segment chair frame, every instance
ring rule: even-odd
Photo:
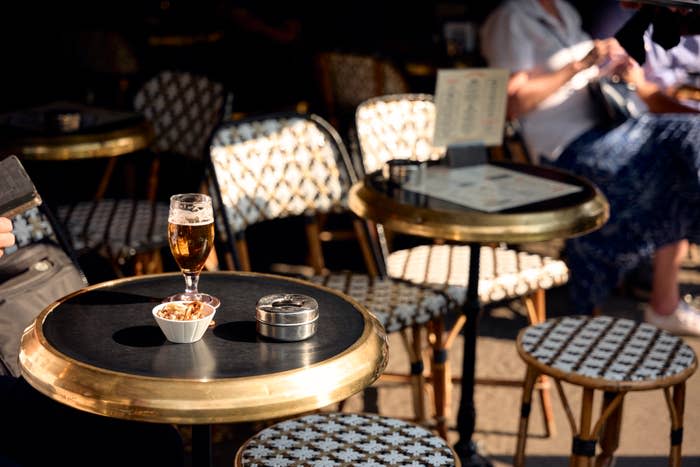
[[[466,323],[466,315],[460,314],[451,329],[446,329],[443,321],[434,323],[428,336],[428,340],[432,349],[431,374],[439,376],[440,380],[433,380],[434,404],[438,430],[443,437],[447,436],[447,420],[451,398],[450,393],[450,382],[462,382],[460,377],[452,377],[447,355],[449,350]],[[356,112],[356,124],[362,157],[362,163],[364,167],[366,154],[362,149],[362,134],[360,114],[365,106],[370,106],[380,103],[389,103],[407,101],[434,102],[434,98],[431,94],[419,93],[406,93],[374,97],[365,101],[358,106]],[[543,322],[546,318],[545,292],[540,287],[533,294],[520,297],[526,310],[529,324],[537,324]],[[544,421],[546,437],[553,436],[556,432],[548,381],[543,375],[538,381],[537,387],[539,392]],[[523,380],[491,378],[477,378],[474,383],[478,384],[513,387],[522,387]],[[383,226],[375,223],[376,234],[380,240],[384,261],[389,257],[388,241]],[[421,160],[435,159],[440,149],[433,146],[426,159]],[[530,158],[522,145],[518,159],[524,162]],[[515,149],[506,145],[506,152],[512,155]],[[440,239],[436,239],[436,243],[441,243]],[[518,133],[507,133],[514,136]],[[369,170],[377,170],[374,166]],[[478,286],[475,284],[467,289]]]
[[[425,340],[423,329],[424,325],[415,324],[400,331],[403,343],[411,361],[411,375],[400,374],[401,382],[410,382],[412,386],[415,419],[421,423],[427,419],[424,395],[426,391],[422,352],[422,344]],[[352,169],[349,156],[340,137],[333,127],[321,117],[313,114],[302,114],[291,112],[281,112],[258,116],[253,116],[232,122],[227,122],[219,127],[214,136],[220,132],[246,123],[263,121],[267,119],[277,119],[300,118],[313,122],[319,130],[326,135],[337,150],[350,178],[348,182],[352,183],[358,180]],[[225,257],[229,268],[247,271],[252,270],[244,231],[234,233],[228,221],[224,221],[223,229],[226,235],[225,244]],[[354,220],[359,239],[365,238],[366,246],[362,247],[363,253],[370,277],[382,278],[381,255],[376,244],[367,238],[367,224],[358,218]],[[306,221],[306,232],[310,253],[316,258],[312,260],[314,272],[321,275],[325,272],[318,226],[317,216],[304,215]],[[213,162],[210,157],[209,164],[214,194],[218,210],[223,209],[224,204],[221,190]],[[217,230],[221,231],[222,226],[217,224]],[[221,215],[217,215],[215,219],[222,219]]]

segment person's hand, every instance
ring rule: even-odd
[[[611,75],[616,75],[620,77],[620,79],[627,83],[631,84],[638,88],[644,86],[647,82],[643,69],[633,58],[629,58],[612,71]]]
[[[593,41],[593,46],[586,56],[576,63],[578,71],[586,69],[592,66],[609,66],[627,58],[627,55],[625,51],[615,38],[608,38]]]
[[[5,217],[0,217],[0,258],[4,253],[4,249],[15,244],[15,238],[12,232],[13,227],[11,220]]]

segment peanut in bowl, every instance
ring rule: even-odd
[[[174,301],[162,303],[154,307],[152,311],[153,316],[168,341],[176,343],[192,343],[201,339],[209,326],[215,314],[216,309],[207,303],[199,302]]]

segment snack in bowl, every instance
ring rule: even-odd
[[[190,343],[195,342],[201,339],[209,326],[216,311],[216,309],[209,304],[197,301],[176,301],[162,303],[153,308],[152,313],[155,319],[168,341],[179,343]]]

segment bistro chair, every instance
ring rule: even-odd
[[[317,227],[317,214],[328,212],[342,205],[350,185],[355,179],[345,148],[336,131],[323,119],[314,115],[280,113],[248,118],[223,124],[214,134],[210,152],[215,198],[222,212],[217,215],[217,239],[225,241],[226,254],[233,269],[251,270],[245,230],[261,222],[303,216],[307,229],[308,250],[315,256],[322,254]],[[418,420],[426,419],[423,393],[425,384],[421,350],[422,336],[428,323],[443,316],[452,304],[446,295],[428,288],[382,277],[348,271],[332,272],[325,270],[321,258],[313,260],[315,274],[307,279],[343,292],[364,305],[376,316],[389,333],[400,333],[411,360],[411,375],[407,378],[412,382],[415,414]],[[281,239],[286,232],[280,232]]]
[[[432,94],[400,94],[376,97],[362,103],[357,107],[356,122],[365,173],[380,170],[390,159],[409,159],[422,162],[442,159],[446,148],[432,145],[436,111]],[[485,304],[520,298],[524,303],[529,323],[536,324],[545,320],[545,289],[564,284],[568,279],[568,269],[562,261],[505,247],[483,245],[480,250],[478,293],[481,303]],[[465,245],[439,244],[420,245],[390,252],[386,240],[382,242],[389,277],[444,291],[461,306],[465,303],[470,247]],[[445,334],[442,322],[431,339],[434,357],[433,365],[444,370],[444,381],[434,384],[436,407],[441,431],[446,432],[445,422],[448,410],[450,371],[446,354],[467,320],[461,313],[454,326]],[[545,384],[540,384],[540,394],[547,436],[554,432],[554,422],[549,393]],[[515,381],[489,380],[489,384],[518,385]],[[380,239],[384,239],[384,232],[380,224],[376,229]]]
[[[446,441],[420,426],[400,420],[373,414],[361,414],[329,412],[304,416],[276,423],[251,437],[237,451],[234,463],[235,467],[247,467],[269,465],[302,466],[317,465],[416,466],[461,466],[459,458]]]
[[[522,395],[522,404],[514,465],[523,467],[532,389],[539,374],[549,375],[554,381],[563,404],[572,430],[573,438],[570,465],[574,467],[592,466],[599,437],[601,448],[595,465],[611,465],[613,454],[618,445],[621,430],[623,401],[626,394],[633,391],[662,390],[668,407],[671,423],[670,440],[671,444],[669,466],[680,466],[683,431],[683,417],[685,397],[685,382],[697,369],[697,359],[692,349],[679,338],[646,323],[606,316],[571,316],[548,320],[522,329],[517,338],[516,347],[527,368]],[[582,401],[578,428],[560,381],[582,388]],[[593,425],[594,394],[596,390],[602,391],[603,395],[600,416]]]
[[[357,172],[362,167],[358,152],[355,124],[355,111],[358,105],[369,98],[383,95],[409,92],[409,85],[398,67],[391,61],[376,54],[365,54],[343,51],[325,51],[317,54],[314,59],[318,81],[326,118],[341,134],[350,150],[351,158]]]
[[[97,194],[96,199],[58,207],[58,216],[67,228],[76,251],[80,254],[96,250],[110,261],[117,276],[124,275],[123,268],[128,261],[134,261],[135,274],[161,271],[160,248],[167,246],[168,196],[176,192],[198,191],[204,178],[206,146],[213,130],[222,121],[226,96],[223,85],[205,77],[182,71],[163,71],[144,83],[135,96],[134,108],[143,114],[153,127],[154,139],[151,147],[152,157],[146,186],[148,191],[144,197],[124,198],[104,198],[106,186]],[[162,195],[158,194],[158,184],[165,185]]]

